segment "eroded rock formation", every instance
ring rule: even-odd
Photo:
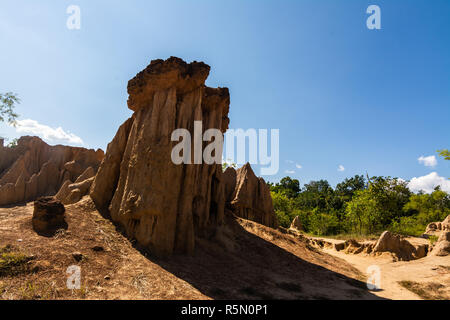
[[[102,150],[95,151],[81,148],[57,145],[58,146],[50,146],[37,137],[33,137],[25,136],[20,138],[16,147],[12,148],[0,146],[0,205],[5,205],[34,200],[40,196],[55,195],[64,183],[76,181],[88,168],[90,173],[95,173],[104,155]]]
[[[108,146],[105,158],[92,185],[91,197],[99,210],[108,210],[112,220],[123,226],[128,237],[135,239],[140,246],[157,255],[169,255],[174,252],[191,253],[194,248],[196,236],[207,236],[212,234],[217,226],[223,221],[225,199],[222,178],[222,169],[220,164],[174,164],[171,159],[171,151],[178,142],[171,142],[171,135],[174,130],[182,128],[187,129],[193,138],[194,121],[202,121],[203,129],[216,128],[224,132],[228,129],[229,94],[226,88],[208,88],[204,84],[211,68],[202,62],[187,63],[178,58],[172,57],[166,60],[155,60],[128,83],[128,107],[135,112],[119,129],[115,137]]]
[[[294,229],[300,231],[304,230],[303,229],[303,227],[300,220],[299,216],[296,216],[293,220],[290,226],[290,229]]]
[[[441,256],[446,256],[450,255],[450,231],[445,231],[440,234],[440,235],[432,250],[432,255]]]
[[[448,216],[441,222],[433,222],[427,225],[426,231],[424,235],[426,237],[432,236],[433,235],[438,236],[442,233],[440,232],[445,232],[450,231],[450,215]]]
[[[390,252],[396,255],[399,260],[407,261],[421,258],[426,256],[428,251],[428,246],[422,245],[418,247],[413,245],[408,241],[404,239],[400,236],[392,233],[388,231],[384,231],[381,235],[374,247],[373,251],[374,253],[381,252]]]
[[[66,205],[75,203],[81,200],[83,196],[89,194],[92,183],[93,183],[96,172],[92,167],[88,167],[76,180],[73,184],[70,180],[66,180],[58,192],[55,197],[59,200]]]
[[[227,205],[236,215],[242,218],[254,221],[270,227],[276,227],[277,223],[269,187],[266,183],[263,178],[258,178],[253,171],[249,163],[236,170],[228,166],[224,173],[225,190]]]
[[[34,208],[32,220],[33,229],[38,233],[42,235],[52,235],[59,229],[67,229],[67,224],[65,220],[65,208],[63,204],[58,200],[53,197],[41,197],[34,202]]]
[[[331,241],[324,239],[311,238],[308,242],[314,246],[322,248],[331,248],[337,251],[342,251],[348,254],[366,254],[374,256],[378,256],[384,254],[388,254],[392,257],[394,261],[408,261],[423,258],[429,253],[430,248],[427,240],[419,238],[415,239],[409,239],[410,241],[399,235],[386,231],[384,231],[376,242],[369,240],[363,242],[359,242],[353,239],[339,242]]]

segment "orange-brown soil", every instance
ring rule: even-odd
[[[226,214],[226,224],[214,239],[198,239],[194,255],[176,255],[169,258],[156,258],[135,248],[132,242],[125,238],[108,219],[104,218],[95,208],[89,197],[85,197],[80,203],[66,206],[66,220],[69,228],[51,237],[40,236],[33,231],[31,223],[33,204],[0,209],[0,249],[9,245],[11,251],[23,253],[28,257],[25,267],[17,274],[0,273],[0,299],[7,299],[375,299],[379,298],[366,289],[363,274],[342,259],[330,255],[310,246],[303,240],[264,226]],[[66,287],[67,276],[66,270],[71,265],[81,266],[81,290],[71,290]],[[82,261],[77,261],[72,255],[77,252],[83,255]]]

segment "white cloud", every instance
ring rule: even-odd
[[[399,183],[403,183],[407,182],[407,181],[401,178],[397,178],[397,180]]]
[[[418,162],[428,167],[433,167],[437,165],[437,160],[435,156],[433,155],[431,156],[426,156],[428,157],[422,156],[418,158]]]
[[[286,164],[287,163],[293,164],[295,162],[291,160],[286,160]]]
[[[446,178],[439,176],[435,171],[429,174],[421,177],[416,177],[412,178],[408,185],[409,189],[414,192],[425,191],[423,192],[429,193],[433,192],[433,191],[436,186],[440,186],[442,191],[450,192],[450,180]]]
[[[341,172],[345,171],[345,167],[343,165],[339,165],[339,166],[337,170]]]
[[[289,174],[293,174],[296,172],[292,170],[286,170],[285,173]]]
[[[302,165],[301,165],[297,163],[296,166],[296,168],[301,169],[302,169]]]
[[[23,120],[17,120],[16,132],[22,133],[36,135],[47,141],[51,143],[62,143],[78,145],[83,145],[84,143],[82,139],[76,135],[72,133],[64,131],[61,127],[55,128],[55,129],[45,125],[39,123],[35,120],[29,119]]]

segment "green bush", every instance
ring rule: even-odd
[[[321,236],[338,233],[339,226],[339,222],[336,216],[322,212],[320,212],[315,208],[310,216],[310,223],[308,231],[316,235]]]
[[[409,217],[403,217],[398,220],[400,221],[394,221],[389,229],[393,232],[396,233],[409,236],[419,236],[423,234],[425,230],[426,226],[423,225],[418,222],[416,216],[413,216]]]

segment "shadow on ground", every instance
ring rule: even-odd
[[[191,256],[176,256],[164,259],[160,258],[148,257],[149,260],[159,265],[167,271],[184,280],[206,295],[214,299],[382,299],[368,291],[365,283],[300,258],[302,254],[321,255],[320,259],[334,265],[339,269],[339,264],[345,264],[345,262],[308,247],[303,242],[275,231],[272,232],[280,236],[281,241],[296,241],[288,251],[248,231],[232,215],[227,215],[227,226],[229,233],[233,236],[228,236],[227,243],[220,241],[197,240],[195,254]]]

